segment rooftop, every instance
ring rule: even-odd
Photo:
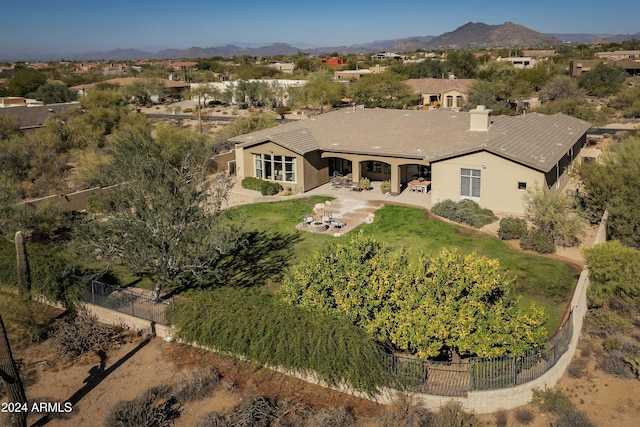
[[[547,115],[532,113],[520,116],[491,116],[489,129],[485,131],[470,131],[470,112],[374,109],[356,109],[348,108],[235,137],[229,140],[247,147],[271,141],[301,155],[317,150],[340,153],[351,153],[378,156],[407,158],[432,162],[484,150],[526,165],[541,172],[548,172],[590,127],[589,123],[563,114]]]

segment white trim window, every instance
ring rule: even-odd
[[[255,176],[262,179],[278,181],[292,182],[296,182],[295,169],[295,157],[265,154],[254,154],[255,168]]]
[[[480,198],[481,178],[481,170],[477,169],[473,169],[461,168],[460,194],[462,198]]]

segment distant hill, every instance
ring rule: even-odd
[[[445,33],[428,41],[425,47],[432,49],[473,48],[498,48],[556,46],[562,44],[562,40],[550,35],[540,33],[522,26],[509,22],[499,25],[489,25],[482,23],[474,23],[470,22],[453,31]]]
[[[187,49],[167,49],[156,52],[151,52],[134,49],[118,49],[102,52],[75,54],[53,54],[31,55],[15,58],[0,53],[0,61],[26,60],[31,61],[41,60],[50,61],[63,59],[72,60],[128,60],[151,59],[190,59],[202,57],[229,57],[246,55],[256,57],[278,55],[293,55],[300,52],[316,55],[328,54],[369,53],[385,51],[404,52],[420,50],[438,50],[462,48],[478,49],[485,48],[501,48],[557,46],[567,42],[574,43],[590,43],[596,40],[608,42],[622,42],[633,38],[640,39],[640,33],[629,35],[591,34],[543,34],[522,26],[509,22],[499,25],[491,25],[469,22],[450,32],[437,36],[417,36],[388,40],[380,40],[369,43],[344,46],[305,48],[284,43],[265,44],[231,44],[224,46],[202,48],[194,47]]]

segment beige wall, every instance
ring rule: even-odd
[[[545,181],[544,174],[484,151],[438,162],[432,164],[432,186],[431,199],[433,204],[449,199],[455,201],[460,200],[460,169],[465,168],[481,170],[481,186],[479,199],[473,199],[483,207],[496,211],[521,215],[525,214],[523,201],[526,191],[518,189],[518,182],[525,182],[528,189],[537,186],[542,188]]]
[[[295,182],[282,181],[278,181],[284,188],[291,187],[295,192],[306,191],[328,182],[328,161],[322,158],[319,151],[308,153],[303,156],[276,144],[272,142],[265,143],[245,148],[240,147],[236,147],[236,174],[239,180],[245,177],[255,177],[255,167],[253,154],[263,154],[289,156],[296,158],[295,165]]]

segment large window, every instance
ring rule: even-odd
[[[261,154],[254,154],[255,164],[255,177],[270,180],[291,182],[295,182],[295,157],[277,155]]]
[[[467,197],[480,198],[481,171],[476,169],[468,169],[462,168],[461,171],[461,193],[460,193],[462,197]]]

